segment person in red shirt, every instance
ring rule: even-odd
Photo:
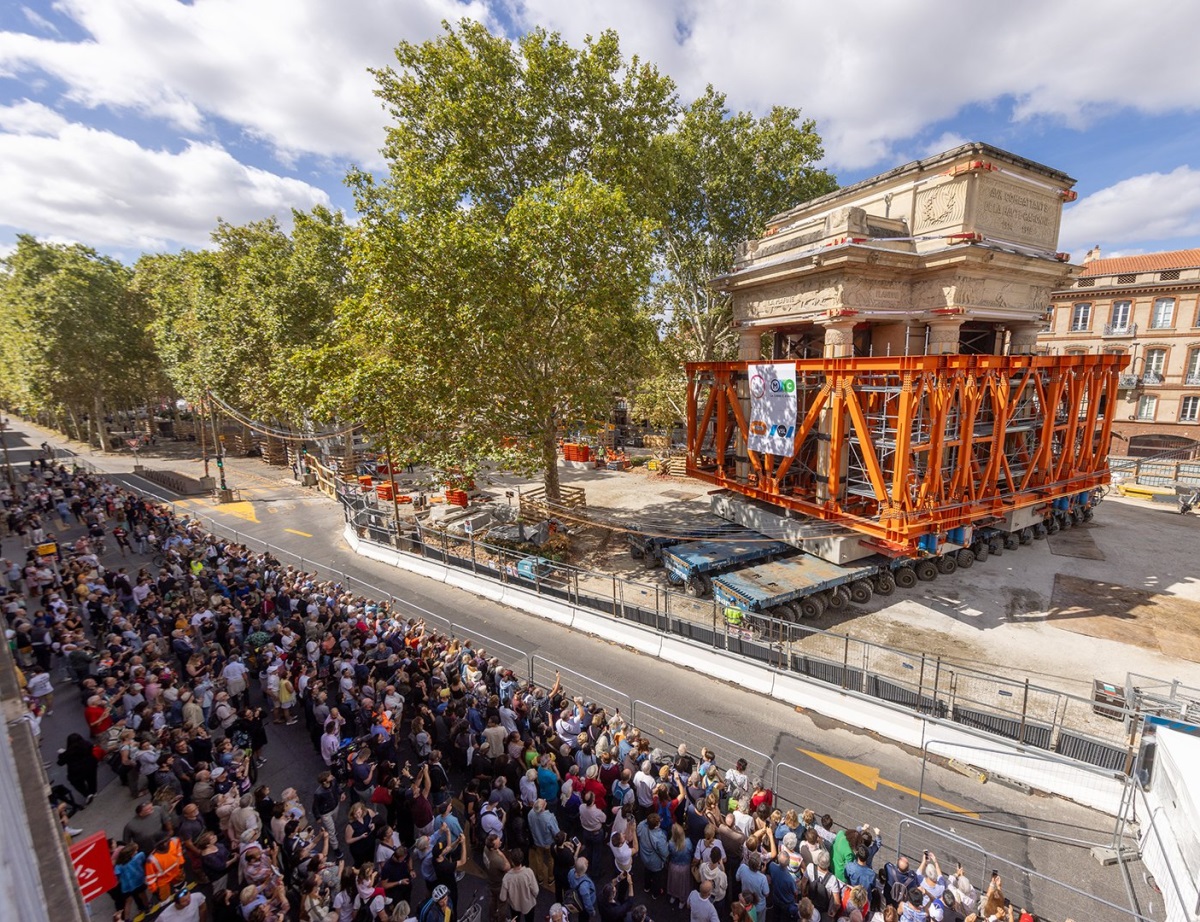
[[[108,731],[113,725],[111,710],[104,702],[100,696],[94,696],[89,699],[84,711],[84,715],[93,739],[98,738]]]

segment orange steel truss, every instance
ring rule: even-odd
[[[817,518],[844,524],[874,538],[881,549],[898,554],[913,553],[921,536],[1000,522],[1009,511],[1082,494],[1107,482],[1112,418],[1118,407],[1118,374],[1129,358],[1123,355],[1049,356],[938,355],[772,362],[796,368],[796,419],[792,453],[780,456],[748,450],[749,402],[747,363],[688,363],[688,474],[718,486]]]

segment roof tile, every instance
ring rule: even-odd
[[[1200,249],[1181,250],[1104,259],[1097,259],[1085,264],[1079,277],[1083,278],[1124,274],[1200,267]]]

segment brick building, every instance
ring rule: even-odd
[[[1176,450],[1181,458],[1200,454],[1200,248],[1117,258],[1099,258],[1099,247],[1089,252],[1071,287],[1052,293],[1050,327],[1038,337],[1041,350],[1053,354],[1121,353],[1132,357],[1121,379],[1120,404],[1114,417],[1113,453],[1144,457]]]

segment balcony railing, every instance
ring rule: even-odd
[[[1120,374],[1118,377],[1118,385],[1119,389],[1133,389],[1139,386],[1139,377],[1135,374]]]
[[[1110,324],[1105,325],[1103,329],[1103,336],[1108,337],[1136,337],[1137,333],[1137,325],[1128,323],[1122,324]]]
[[[1185,386],[1193,387],[1200,386],[1200,372],[1190,373],[1185,376],[1184,382]]]
[[[1145,371],[1141,377],[1141,383],[1145,386],[1156,386],[1161,385],[1165,382],[1162,374],[1151,371]]]

